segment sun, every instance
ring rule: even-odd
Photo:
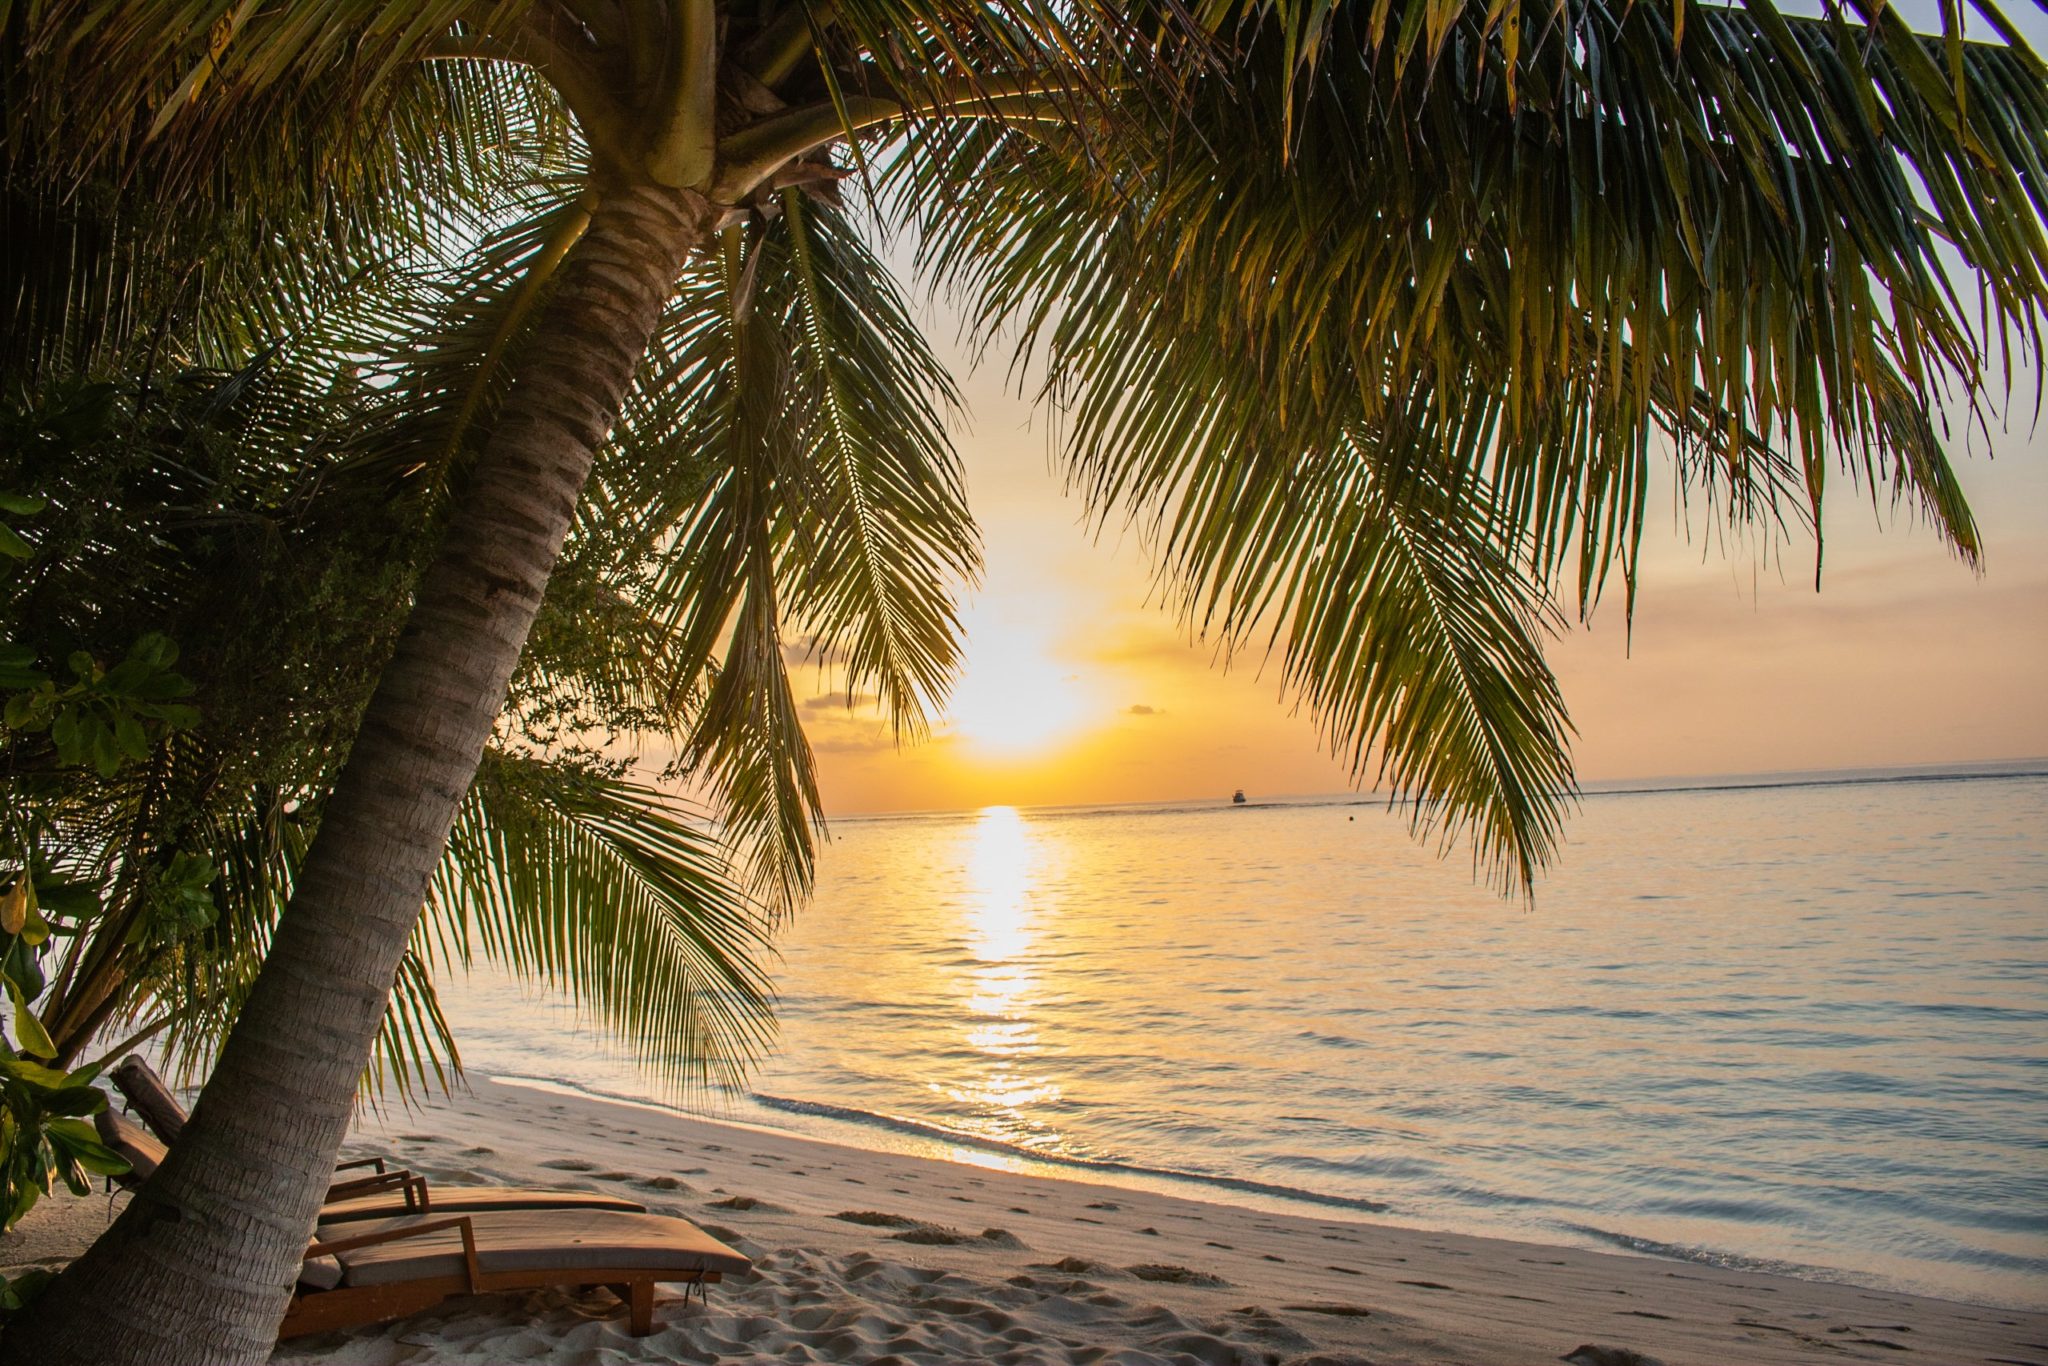
[[[951,730],[976,751],[994,758],[1014,760],[1047,754],[1087,727],[1093,710],[1088,687],[1072,666],[1057,659],[1048,629],[1023,617],[977,606],[966,624],[966,669],[945,711]]]

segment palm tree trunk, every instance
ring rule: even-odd
[[[0,1336],[0,1361],[12,1366],[262,1362],[269,1356],[400,962],[460,803],[474,777],[599,445],[605,440],[684,262],[711,233],[713,209],[695,194],[638,187],[608,192],[563,269],[495,427],[452,514],[444,543],[421,583],[409,624],[373,698],[261,975],[171,1158],[92,1248],[51,1286],[30,1315]]]

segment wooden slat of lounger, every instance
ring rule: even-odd
[[[631,1268],[628,1278],[685,1279],[704,1272],[743,1272],[750,1264],[748,1259],[688,1221],[666,1216],[605,1210],[555,1209],[478,1212],[468,1217],[474,1230],[479,1265],[487,1276],[563,1272],[565,1280],[580,1279],[586,1268]],[[338,1254],[344,1269],[343,1288],[359,1288],[461,1274],[463,1258],[460,1236],[451,1231],[355,1249]],[[350,1222],[335,1230],[337,1236],[354,1237],[404,1226],[408,1220]],[[428,1220],[446,1215],[437,1202]]]
[[[432,1213],[460,1213],[542,1208],[563,1208],[644,1212],[645,1206],[630,1200],[597,1192],[572,1191],[532,1188],[430,1184],[429,1205]],[[401,1217],[410,1212],[402,1194],[360,1197],[332,1202],[322,1207],[318,1220],[323,1224]]]

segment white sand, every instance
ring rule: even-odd
[[[1590,1345],[1612,1355],[1577,1355],[1582,1366],[1729,1366],[1809,1361],[2048,1365],[2048,1316],[1673,1262],[1268,1212],[850,1148],[476,1079],[470,1096],[364,1122],[350,1150],[387,1152],[430,1177],[567,1185],[629,1193],[656,1211],[689,1217],[755,1259],[754,1273],[710,1288],[708,1306],[675,1293],[657,1304],[655,1334],[634,1340],[608,1291],[463,1300],[388,1327],[287,1343],[274,1362],[361,1366],[385,1363],[947,1362],[1332,1366],[1559,1361]],[[55,1202],[34,1214],[46,1256],[58,1228],[86,1238],[104,1222],[105,1200]],[[833,1217],[847,1212],[886,1215],[901,1223],[860,1223]],[[0,1264],[27,1260],[7,1240]]]

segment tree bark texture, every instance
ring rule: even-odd
[[[0,1340],[5,1366],[191,1366],[264,1362],[272,1349],[396,974],[451,827],[497,717],[598,448],[607,436],[684,262],[711,233],[712,208],[701,196],[647,186],[608,191],[569,258],[519,363],[503,409],[453,509],[443,545],[422,580],[408,625],[375,694],[265,965],[184,1133],[166,1163],[101,1237]]]

